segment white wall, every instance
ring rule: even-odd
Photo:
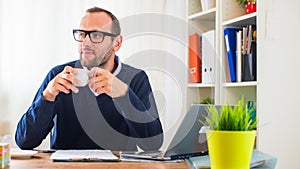
[[[300,125],[299,121],[300,117],[299,102],[300,104],[300,81],[299,77],[300,69],[299,65],[300,61],[299,51],[300,47],[300,24],[299,20],[300,12],[299,8],[300,1],[294,0],[278,1],[280,0],[260,0],[258,8],[259,15],[258,20],[258,25],[264,25],[257,28],[263,34],[259,35],[258,44],[258,55],[260,60],[258,65],[259,77],[258,91],[259,121],[259,126],[258,145],[260,150],[270,153],[278,158],[276,169],[296,169],[300,168],[299,152],[300,148],[300,134],[299,129]]]

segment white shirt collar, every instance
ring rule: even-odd
[[[117,67],[115,71],[112,73],[116,76],[120,73],[122,66],[121,61],[118,56],[115,55],[115,60],[117,60]],[[115,63],[116,63],[116,62],[115,61]]]

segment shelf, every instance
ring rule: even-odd
[[[189,16],[188,17],[189,20],[197,20],[210,21],[215,20],[216,14],[216,8],[213,8],[206,11],[202,12],[200,12],[196,13]]]
[[[240,82],[226,83],[222,86],[227,87],[240,87],[255,86],[253,87],[257,86],[257,82],[256,81],[252,81],[250,82]]]
[[[225,26],[235,26],[239,27],[244,26],[249,24],[256,25],[256,20],[257,12],[255,12],[250,14],[249,14],[238,17],[224,22],[222,25]]]
[[[224,104],[227,100],[231,103],[237,103],[239,96],[244,95],[248,99],[256,101],[257,99],[257,91],[258,81],[239,82],[231,83],[228,81],[223,81],[223,78],[220,78],[224,75],[223,65],[228,64],[226,59],[227,55],[225,46],[224,29],[228,27],[237,28],[247,27],[249,25],[257,25],[257,17],[259,13],[256,12],[248,14],[245,14],[245,9],[234,0],[228,0],[220,1],[216,0],[216,7],[205,11],[201,11],[200,0],[187,0],[188,6],[187,11],[187,15],[186,19],[188,22],[188,36],[196,32],[201,35],[206,32],[215,29],[215,49],[216,55],[214,55],[215,61],[221,61],[215,63],[215,77],[214,75],[215,82],[214,84],[192,83],[187,83],[188,96],[186,100],[187,105],[191,103],[200,98],[210,97],[215,99],[215,104]],[[187,56],[186,60],[189,61],[189,55],[185,55]],[[229,76],[227,73],[225,77]],[[258,62],[258,57],[257,58],[257,64]]]
[[[195,83],[190,83],[189,82],[188,87],[195,88],[213,88],[214,86],[214,84],[209,84]]]

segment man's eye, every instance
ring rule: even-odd
[[[81,32],[79,33],[77,33],[79,38],[84,38],[85,37],[85,33]]]
[[[102,38],[102,34],[100,33],[93,33],[92,36],[94,39],[101,39]]]

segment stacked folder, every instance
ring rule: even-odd
[[[194,33],[189,36],[189,60],[190,78],[189,82],[191,83],[195,83],[212,84],[215,82],[215,68],[214,70],[215,62],[215,30],[209,30],[211,31],[204,32],[201,36],[197,33]]]
[[[236,72],[237,72],[236,68],[237,62],[236,63],[237,58],[236,47],[237,49],[236,33],[240,30],[236,28],[227,28],[225,29],[224,30],[225,42],[227,54],[228,62],[229,71],[230,75],[230,80],[231,82],[235,82],[237,81],[236,76]]]
[[[215,80],[215,52],[215,30],[209,30],[211,31],[204,32],[202,35],[202,58],[202,83],[207,84],[214,84]]]
[[[229,27],[224,29],[225,45],[227,53],[227,57],[229,74],[230,79],[228,80],[231,82],[254,81],[256,80],[256,40],[254,35],[256,31],[255,29],[255,25],[248,25],[241,28],[231,28]]]
[[[201,51],[202,49],[201,44],[202,46],[201,40],[201,36],[198,35],[200,34],[195,33],[189,36],[189,70],[190,68],[189,81],[191,83],[201,83],[202,81],[201,69],[202,63]]]

